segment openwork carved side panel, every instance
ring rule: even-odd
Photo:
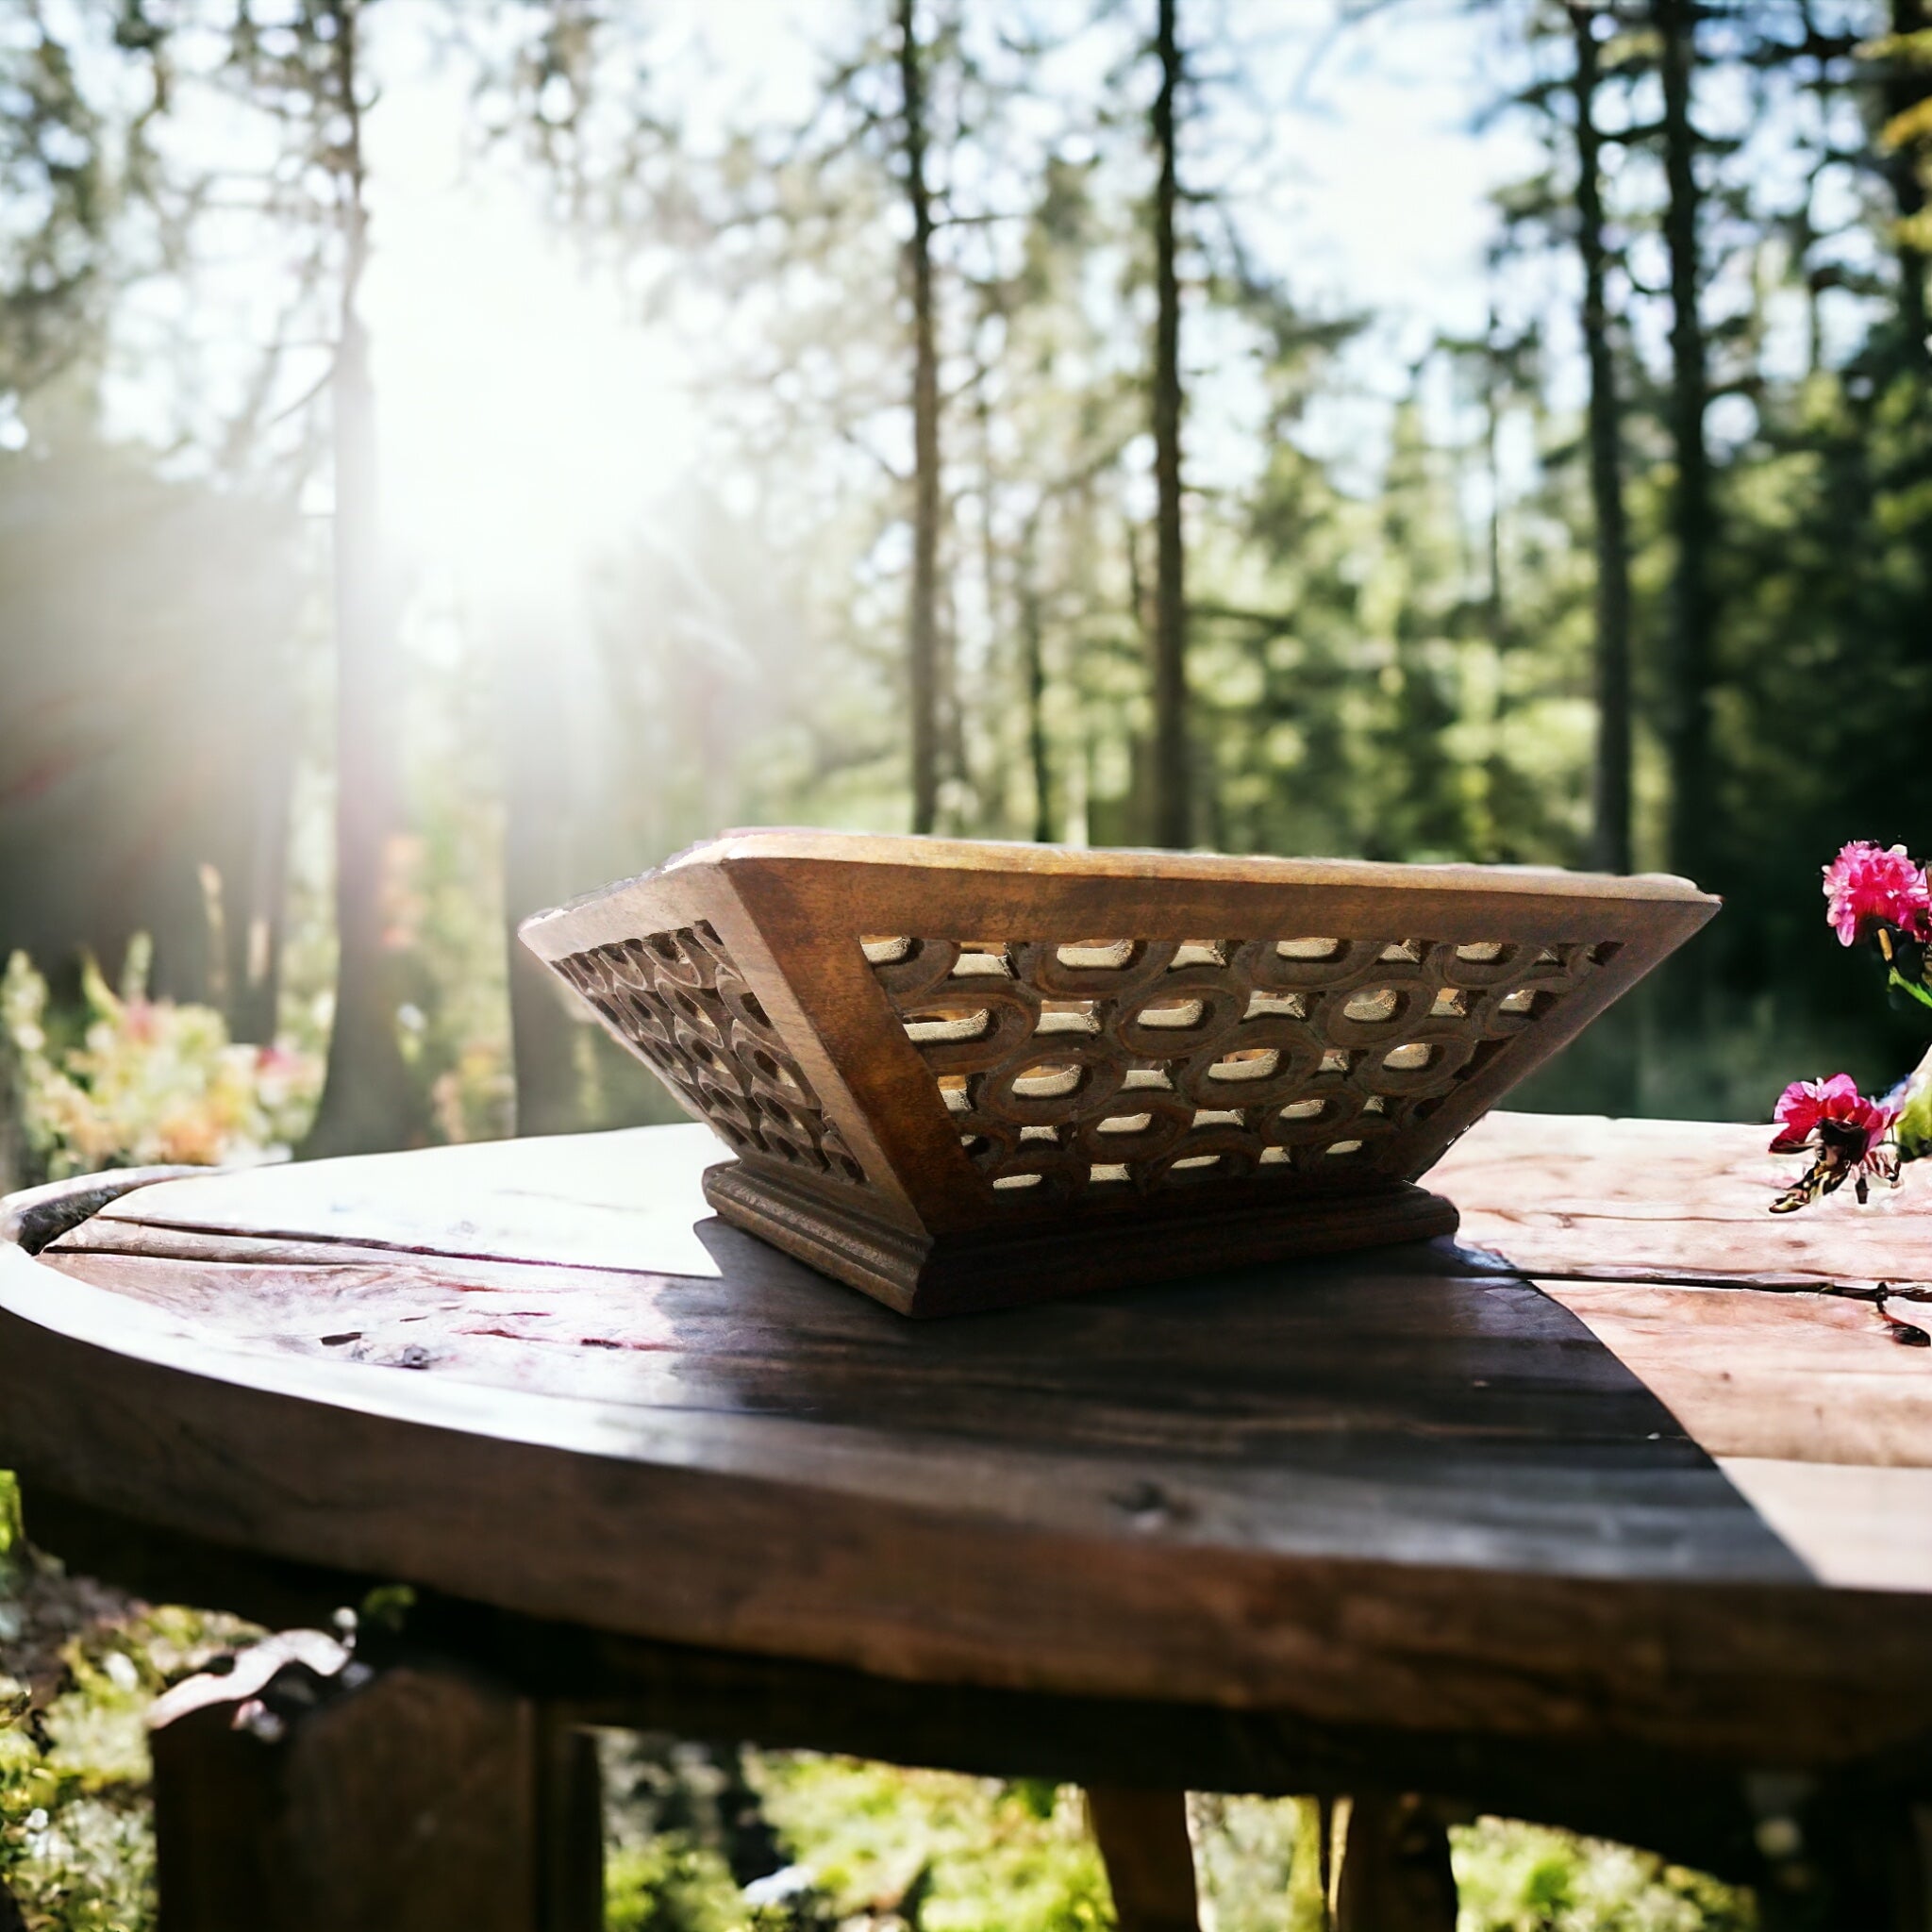
[[[556,961],[557,970],[591,1003],[664,1081],[689,1101],[736,1151],[772,1155],[792,1164],[862,1184],[865,1174],[708,921],[691,926],[594,948]]]
[[[1355,1170],[1391,1172],[1396,1140],[1610,958],[1619,942],[1537,944],[1336,939],[983,942],[901,937],[862,941],[874,974],[932,1074],[971,1160],[997,1192],[1021,1200],[1154,1189],[1268,1174],[1332,1181]]]

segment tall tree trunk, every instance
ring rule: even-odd
[[[1493,307],[1488,318],[1480,367],[1484,394],[1484,461],[1490,507],[1486,532],[1487,611],[1491,641],[1499,659],[1511,647],[1503,556],[1504,487],[1500,457],[1502,413],[1501,401],[1507,367]],[[1507,782],[1503,742],[1506,717],[1510,708],[1508,676],[1498,675],[1492,703],[1488,752],[1483,764],[1483,801],[1479,821],[1472,801],[1467,822],[1472,843],[1478,833],[1487,857],[1500,858],[1497,804]]]
[[[1038,576],[1038,540],[1039,511],[1036,508],[1025,524],[1020,557],[1019,618],[1024,666],[1028,752],[1033,803],[1033,840],[1043,844],[1053,840],[1051,771],[1044,711],[1046,685],[1042,613]]]
[[[1606,252],[1600,164],[1601,136],[1594,118],[1599,70],[1593,7],[1571,0],[1570,16],[1575,44],[1574,91],[1577,175],[1578,245],[1584,275],[1582,324],[1590,373],[1589,425],[1590,473],[1595,523],[1595,682],[1597,734],[1592,789],[1591,863],[1601,871],[1622,874],[1632,870],[1632,750],[1629,560],[1621,457],[1621,412],[1606,298]]]
[[[368,338],[357,307],[368,244],[357,82],[357,0],[334,0],[337,104],[344,130],[341,184],[344,249],[340,326],[332,385],[334,479],[333,534],[336,620],[336,904],[339,947],[335,1008],[321,1106],[304,1151],[311,1155],[370,1151],[407,1143],[418,1133],[412,1088],[400,1048],[394,950],[386,932],[397,881],[400,805],[397,675],[381,555],[375,408]]]
[[[271,1043],[276,1033],[296,734],[291,706],[279,699],[264,723],[269,742],[262,747],[250,843],[248,874],[230,912],[229,958],[229,1021],[235,1040]]]
[[[1151,741],[1136,733],[1129,744],[1129,782],[1126,808],[1117,826],[1108,833],[1112,841],[1146,845],[1156,843]],[[1129,614],[1144,653],[1151,664],[1155,631],[1153,588],[1147,576],[1143,526],[1130,516],[1124,520],[1124,546],[1128,577]]]
[[[985,663],[988,678],[996,687],[1005,673],[1006,661],[999,548],[995,524],[999,482],[994,460],[991,406],[984,369],[974,390],[980,476],[978,493],[979,570],[986,621]],[[982,791],[982,816],[990,809],[996,824],[1004,827],[1008,792],[1008,733],[995,727],[987,735]]]
[[[1487,601],[1491,641],[1501,649],[1507,627],[1503,553],[1503,519],[1504,494],[1500,458],[1501,409],[1499,400],[1506,375],[1506,350],[1500,343],[1497,316],[1491,307],[1487,325],[1480,366],[1484,391],[1484,458],[1490,508],[1486,532]]]
[[[1710,572],[1714,524],[1705,419],[1708,394],[1707,342],[1701,317],[1700,206],[1691,110],[1697,0],[1653,0],[1654,19],[1660,36],[1664,158],[1668,193],[1664,223],[1670,273],[1672,372],[1670,419],[1677,471],[1670,519],[1675,546],[1670,613],[1666,728],[1671,768],[1670,860],[1674,869],[1695,879],[1705,875],[1715,797],[1711,767],[1710,668],[1715,599]]]
[[[1909,360],[1923,371],[1932,362],[1932,352],[1927,348],[1926,255],[1912,240],[1901,239],[1898,248],[1899,325]],[[1924,143],[1913,141],[1901,143],[1890,156],[1887,168],[1900,218],[1908,222],[1924,213],[1926,198],[1920,169]],[[1920,58],[1894,57],[1889,65],[1885,86],[1885,104],[1888,120],[1907,111],[1932,93],[1932,73]],[[1891,0],[1890,22],[1894,35],[1923,34],[1932,23],[1925,0]]]
[[[1487,603],[1491,640],[1500,647],[1504,642],[1507,626],[1503,555],[1503,488],[1500,461],[1501,411],[1498,401],[1499,374],[1492,359],[1486,375],[1485,470],[1491,507],[1486,529]]]
[[[898,0],[899,49],[907,188],[913,227],[908,249],[912,299],[914,466],[913,558],[908,615],[908,665],[912,720],[912,828],[915,833],[931,833],[937,815],[939,746],[938,692],[937,579],[940,507],[939,399],[931,246],[933,227],[925,163],[927,140],[923,57],[916,34],[916,0]]]
[[[977,815],[972,756],[968,745],[966,694],[964,691],[957,579],[950,574],[941,578],[941,593],[938,601],[937,668],[941,785],[951,792],[946,815],[949,830],[962,834],[971,829]]]
[[[1154,720],[1154,841],[1158,845],[1183,849],[1191,842],[1186,664],[1187,632],[1182,518],[1180,323],[1176,253],[1176,98],[1184,69],[1176,29],[1176,0],[1159,0],[1156,51],[1161,75],[1152,112],[1152,135],[1158,164],[1155,222],[1158,313],[1151,389],[1157,492],[1157,557],[1153,650]]]
[[[504,808],[503,865],[514,1092],[514,1131],[521,1135],[560,1134],[585,1127],[575,1052],[579,1030],[559,993],[556,977],[516,937],[517,923],[534,911],[558,903],[574,890],[569,869],[569,809],[573,761],[563,678],[541,644],[544,632],[559,616],[553,608],[546,621],[523,609],[504,629],[498,654]]]

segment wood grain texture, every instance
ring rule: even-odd
[[[1224,1274],[941,1325],[908,1324],[703,1214],[684,1155],[648,1131],[633,1138],[648,1213],[677,1197],[718,1273],[709,1279],[317,1241],[281,1194],[255,1235],[175,1225],[193,1186],[224,1191],[231,1224],[254,1220],[241,1179],[143,1189],[31,1259],[0,1249],[0,1453],[54,1492],[208,1541],[364,1574],[392,1574],[486,1605],[622,1634],[833,1664],[911,1680],[1292,1712],[1307,1724],[1701,1753],[1716,1760],[1837,1763],[1932,1732],[1932,1606],[1923,1594],[1824,1588],[1638,1376],[1574,1314],[1499,1265],[1446,1245]],[[408,1156],[363,1171],[407,1195]],[[135,1218],[172,1192],[165,1226]]]
[[[124,1341],[327,1401],[369,1402],[498,1434],[568,1424],[567,1441],[634,1442],[641,1454],[844,1489],[882,1502],[939,1503],[1015,1524],[1258,1543],[1602,1574],[1748,1577],[1799,1574],[1648,1393],[1570,1318],[1520,1282],[1397,1274],[1362,1259],[1297,1271],[1291,1291],[1252,1274],[946,1328],[941,1347],[730,1229],[716,1232],[724,1284],[417,1260],[335,1249],[326,1263],[263,1265],[61,1247],[41,1268],[68,1281],[40,1293],[43,1319],[113,1329]],[[1552,1459],[1571,1424],[1586,1424],[1570,1457]]]
[[[1932,1193],[1916,1174],[1861,1208],[1848,1194],[1774,1220],[1768,1208],[1789,1179],[1791,1163],[1767,1153],[1767,1127],[1499,1114],[1484,1122],[1435,1172],[1463,1211],[1462,1241],[1523,1267],[1654,1392],[1815,1574],[1836,1585],[1920,1592],[1932,1586],[1932,1348],[1901,1344],[1932,1328]],[[1873,1297],[1881,1282],[1896,1291],[1882,1313]]]
[[[651,1131],[658,1137],[642,1143],[632,1131],[467,1144],[199,1174],[182,1183],[142,1186],[140,1204],[120,1196],[100,1210],[103,1217],[154,1226],[266,1236],[284,1232],[311,1242],[352,1241],[360,1246],[706,1276],[716,1268],[692,1230],[691,1202],[703,1169],[729,1157],[712,1134],[694,1125]]]
[[[0,1202],[0,1241],[14,1244],[32,1254],[101,1210],[123,1194],[168,1178],[190,1176],[206,1179],[208,1171],[179,1164],[114,1170],[95,1176],[63,1180],[16,1191]]]
[[[1803,1289],[1887,1281],[1897,1287],[1932,1289],[1932,1191],[1913,1173],[1897,1191],[1880,1190],[1862,1209],[1847,1192],[1774,1222],[1769,1207],[1804,1163],[1768,1154],[1771,1126],[1501,1113],[1487,1120],[1447,1155],[1431,1178],[1459,1207],[1464,1244],[1491,1249],[1536,1279],[1628,1280]]]
[[[745,832],[691,849],[655,872],[525,923],[523,938],[744,1162],[736,1201],[763,1185],[821,1267],[896,1306],[916,1296],[853,1226],[878,1222],[936,1245],[1008,1231],[1132,1224],[1141,1275],[1190,1272],[1189,1226],[1272,1209],[1289,1254],[1294,1208],[1340,1192],[1394,1201],[1472,1122],[1707,919],[1718,904],[1680,879],[1592,877],[1550,872],[1137,854],[804,832]],[[997,1271],[1002,1301],[1067,1292],[1094,1286],[1017,1242]],[[963,1275],[947,1293],[948,1307],[972,1305]]]
[[[1574,1313],[1664,1403],[1704,1449],[1714,1456],[1890,1467],[1932,1468],[1932,1350],[1897,1344],[1892,1325],[1868,1302],[1833,1295],[1653,1284],[1641,1287],[1552,1280],[1545,1291]],[[1924,1308],[1902,1303],[1901,1314],[1926,1316]]]

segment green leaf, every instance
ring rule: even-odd
[[[1932,1049],[1928,1051],[1907,1081],[1905,1100],[1895,1130],[1901,1160],[1910,1161],[1932,1154]]]

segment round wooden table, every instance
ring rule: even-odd
[[[465,1926],[595,1924],[581,1726],[612,1722],[1085,1783],[1128,1925],[1184,1924],[1192,1912],[1176,1793],[1188,1788],[1352,1795],[1344,1923],[1443,1924],[1441,1820],[1473,1807],[1603,1832],[1758,1885],[1771,1923],[1923,1925],[1924,1812],[1932,1757],[1932,1191],[1913,1184],[1862,1214],[1843,1200],[1777,1222],[1762,1129],[1499,1115],[1474,1130],[1431,1178],[1464,1212],[1458,1241],[1239,1271],[1015,1311],[913,1324],[708,1217],[698,1176],[720,1151],[696,1126],[508,1142],[186,1177],[106,1176],[14,1198],[0,1263],[0,1464],[19,1469],[37,1541],[153,1593],[295,1622],[393,1582],[417,1592],[396,1633],[371,1632],[312,1722],[268,1724],[277,1741],[157,1742],[170,1932],[224,1922],[197,1901],[245,1863],[210,1816],[272,1800],[236,1750],[298,1764],[273,1800],[341,1868],[358,1764],[442,1811],[439,1857],[478,1875]],[[471,1773],[495,1752],[520,1768],[486,1804]],[[309,1922],[257,1900],[258,1925]]]

